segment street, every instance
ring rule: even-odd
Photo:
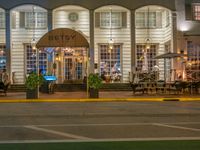
[[[54,102],[50,103],[3,103],[0,104],[0,136],[0,143],[14,143],[37,142],[71,141],[118,141],[157,140],[200,140],[200,101],[181,102],[175,101],[171,101],[169,102],[64,102],[58,103]]]

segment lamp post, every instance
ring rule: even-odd
[[[113,46],[114,42],[112,38],[111,38],[109,42],[108,53],[109,51],[109,57],[110,63],[109,61],[110,65],[109,63],[110,73],[110,78],[111,76],[111,66],[112,68],[111,61],[111,56],[113,48]]]

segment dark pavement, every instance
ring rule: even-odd
[[[196,139],[200,140],[200,101],[188,102],[177,102],[171,101],[173,102],[84,102],[42,103],[0,103],[0,136],[0,143],[15,142],[47,142],[64,140],[67,141],[88,141],[101,140],[105,141],[114,140],[162,140],[166,139],[170,140],[179,139]]]

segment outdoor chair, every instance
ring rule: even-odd
[[[188,89],[190,94],[199,94],[200,82],[200,81],[198,82],[192,82],[188,84]]]
[[[165,92],[165,81],[161,80],[159,80],[158,82],[157,80],[156,87],[156,93],[160,92],[163,93]]]
[[[182,94],[188,86],[186,82],[180,81],[175,81],[174,84],[171,85],[170,89],[168,89],[170,94],[171,90],[172,92],[173,90],[174,94]]]
[[[136,92],[140,92],[144,93],[144,89],[142,84],[138,83],[132,83],[131,85],[133,92],[134,95]]]
[[[5,96],[7,95],[7,91],[10,84],[9,83],[5,84],[2,82],[0,82],[0,92],[3,92]]]

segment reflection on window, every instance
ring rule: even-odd
[[[150,28],[161,27],[162,21],[162,13],[160,12],[144,12],[140,11],[142,12],[136,12],[136,27],[139,28]]]
[[[193,80],[193,81],[197,80],[198,82],[200,79],[200,44],[196,44],[191,41],[187,41],[187,52],[188,56],[186,66],[187,73],[189,74],[188,77],[188,78]]]
[[[0,45],[0,71],[4,71],[2,70],[6,69],[6,58],[5,49],[6,49],[5,45]]]
[[[5,28],[5,12],[2,12],[1,10],[0,15],[0,26],[1,30],[3,28]]]
[[[121,19],[122,21],[122,16],[121,12],[101,12],[100,15],[100,27],[105,28],[112,28],[110,27],[114,28],[118,28],[122,27],[122,23]]]
[[[37,64],[36,60],[37,62],[36,50],[33,50],[31,45],[29,44],[25,46],[26,50],[25,48],[26,56],[26,70],[27,74],[31,73],[32,72],[37,72]],[[47,69],[47,55],[45,51],[40,51],[39,54],[39,68],[40,72],[45,73],[46,73]]]
[[[150,71],[152,71],[153,68],[156,64],[156,59],[153,58],[157,55],[156,54],[157,46],[155,45],[151,45],[150,48],[151,49],[147,49],[148,69]],[[144,56],[143,56],[145,48],[146,48],[146,45],[144,44],[138,44],[137,47],[136,55],[137,59],[136,58],[137,64],[137,70],[140,70],[141,72],[143,63],[144,60]]]
[[[25,27],[28,28],[46,28],[47,26],[47,13],[45,12],[26,12],[25,15],[25,22],[26,20],[25,25]]]
[[[195,4],[194,6],[193,4],[193,16],[194,20],[200,20],[200,5],[199,4]]]
[[[99,46],[100,62],[100,72],[101,76],[108,75],[112,77],[110,78],[114,81],[120,81],[121,75],[121,61],[120,57],[121,49],[121,45],[114,45],[112,50],[110,50],[108,45],[104,44],[100,45]]]

